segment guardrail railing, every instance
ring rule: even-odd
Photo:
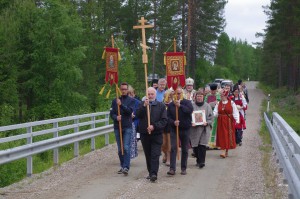
[[[289,198],[295,198],[300,199],[300,137],[296,133],[285,121],[278,113],[272,113],[272,124],[270,121],[266,113],[264,113],[264,118],[272,138],[272,144],[276,151],[276,154],[278,158],[280,166],[281,166],[285,177],[287,179],[289,191]]]
[[[33,171],[32,155],[34,155],[49,150],[53,150],[53,161],[55,165],[59,163],[59,147],[61,147],[70,144],[74,144],[74,155],[76,158],[79,154],[79,142],[87,139],[91,139],[91,151],[95,150],[95,137],[101,135],[105,135],[105,145],[109,145],[109,133],[113,132],[113,125],[109,125],[109,112],[99,112],[97,113],[87,114],[60,118],[12,125],[0,127],[0,135],[8,132],[15,131],[21,132],[9,137],[0,136],[0,144],[19,141],[20,142],[25,139],[25,142],[19,146],[12,148],[5,149],[0,151],[0,165],[6,163],[23,158],[27,157],[27,176],[31,176]],[[34,137],[40,136],[44,135],[51,136],[39,141],[34,141]]]

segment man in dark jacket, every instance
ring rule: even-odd
[[[193,111],[193,107],[191,101],[183,98],[183,90],[180,86],[176,90],[175,95],[177,95],[174,101],[169,104],[167,112],[168,121],[171,127],[171,149],[170,170],[166,173],[169,175],[175,175],[176,167],[177,144],[176,128],[178,125],[179,131],[179,137],[181,145],[181,174],[186,175],[187,162],[188,156],[189,140],[190,134],[190,130],[192,119],[191,115]],[[178,120],[176,120],[176,106],[178,110]]]
[[[127,175],[130,168],[130,154],[131,148],[130,142],[131,144],[132,128],[132,114],[134,107],[135,102],[132,98],[128,96],[128,84],[126,83],[121,83],[120,89],[122,94],[118,99],[114,99],[112,102],[111,106],[110,115],[114,122],[114,128],[115,136],[118,147],[118,154],[119,156],[121,169],[118,172],[118,174],[122,174]],[[124,152],[122,156],[122,151],[120,139],[119,122],[120,120],[121,122],[122,131],[123,145]],[[120,114],[118,114],[118,105],[120,108]]]
[[[136,115],[140,120],[139,127],[139,131],[141,136],[141,140],[144,152],[146,159],[147,169],[149,173],[148,180],[149,178],[151,182],[155,182],[157,179],[157,175],[159,167],[159,158],[161,154],[161,148],[163,141],[162,133],[167,123],[167,115],[166,108],[164,104],[155,100],[156,98],[156,91],[153,87],[149,87],[147,91],[148,97],[146,97],[144,103],[141,103],[137,111],[136,110]],[[148,104],[150,111],[150,125],[148,126],[147,108]]]

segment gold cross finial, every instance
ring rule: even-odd
[[[146,25],[147,20],[143,19],[145,18],[143,17],[140,18],[142,19],[137,21],[142,25],[134,26],[133,25],[133,29],[142,29],[142,41],[141,45],[143,50],[143,62],[144,64],[148,63],[148,59],[146,49],[148,48],[146,44],[145,28],[152,28],[155,26],[151,25]]]

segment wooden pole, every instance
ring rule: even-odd
[[[180,159],[179,148],[179,126],[176,126],[176,131],[177,147],[177,157],[178,161]],[[173,47],[175,53],[176,51],[176,39],[174,38],[173,43]],[[178,120],[178,108],[176,105],[176,120]],[[177,88],[175,92],[176,96],[176,100],[178,100],[177,90]]]
[[[150,48],[146,45],[146,43],[145,28],[153,28],[153,25],[146,25],[144,24],[148,21],[143,18],[145,17],[141,17],[141,18],[142,19],[137,21],[142,25],[137,26],[133,26],[133,29],[141,29],[142,31],[142,43],[140,44],[143,50],[142,60],[144,64],[145,82],[146,91],[145,92],[147,98],[148,96],[148,91],[147,93],[148,88],[148,84],[147,77],[148,77],[147,72],[147,67],[148,59],[147,52],[146,50]],[[147,107],[148,126],[149,128],[150,124],[150,113],[149,104]],[[151,134],[151,132],[148,133]]]
[[[119,130],[120,140],[121,154],[124,155],[123,139],[122,134],[122,130],[121,121],[118,121],[119,125]],[[115,81],[116,93],[116,102],[119,97],[118,92],[118,86],[116,82]],[[114,48],[114,39],[113,35],[111,36],[112,48]],[[117,103],[118,116],[120,116],[120,107]]]

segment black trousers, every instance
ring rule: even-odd
[[[199,146],[195,147],[195,155],[197,164],[205,164],[206,154],[206,146],[204,145],[197,145]]]
[[[179,137],[181,145],[181,170],[186,170],[187,166],[188,154],[189,145],[190,137],[190,130],[188,129],[179,129]],[[171,145],[170,164],[170,169],[176,171],[176,167],[177,151],[177,145],[176,132],[176,128],[171,128]]]
[[[150,176],[154,175],[158,176],[157,175],[159,168],[159,158],[161,154],[161,147],[163,142],[163,138],[162,134],[156,134],[158,135],[152,134],[141,134],[141,140],[145,156],[146,160],[147,168],[148,171]]]
[[[238,144],[242,142],[243,134],[243,130],[241,129],[236,129],[236,135],[235,133],[236,137],[236,144]]]

